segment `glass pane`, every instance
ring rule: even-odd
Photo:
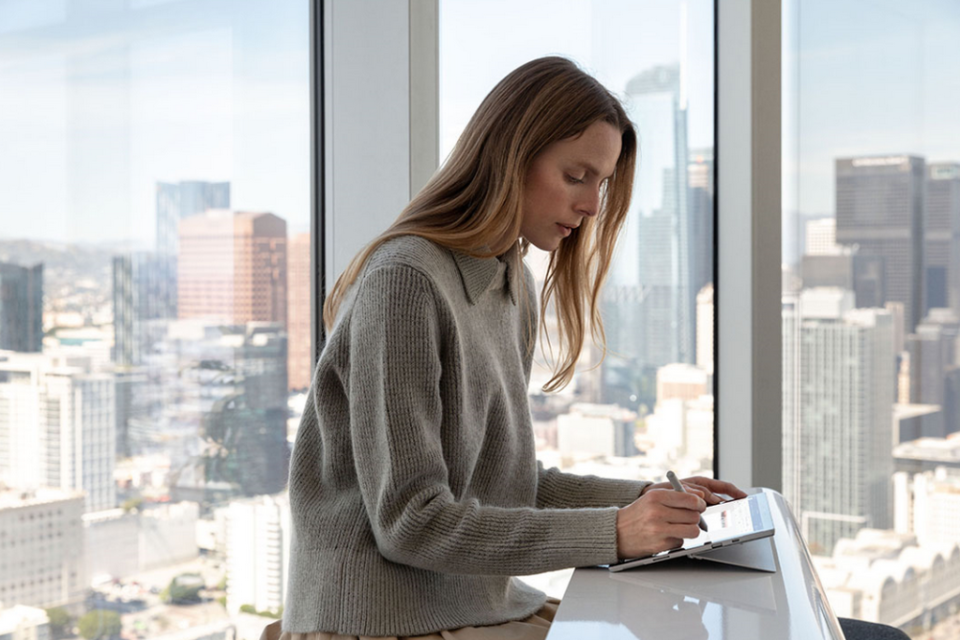
[[[544,394],[541,389],[552,375],[545,354],[538,352],[529,389],[539,460],[569,472],[661,481],[667,468],[681,475],[712,475],[713,443],[713,386],[714,12],[712,0],[634,2],[630,0],[525,2],[445,0],[441,1],[441,158],[445,158],[481,100],[506,74],[527,61],[547,54],[570,57],[621,98],[638,131],[640,156],[632,205],[603,295],[602,310],[609,351],[601,364],[599,349],[586,349],[572,383],[560,393]],[[527,579],[554,596],[563,592],[569,572]],[[547,254],[532,248],[526,259],[541,287],[546,272]],[[556,327],[554,309],[546,309],[547,326]]]
[[[960,476],[957,468],[960,422],[960,135],[955,106],[960,99],[955,50],[960,33],[960,5],[940,0],[905,3],[859,0],[792,0],[784,6],[783,395],[784,493],[794,508],[836,614],[896,625],[917,637],[960,638],[955,615],[960,584]]]
[[[0,3],[0,324],[0,617],[29,627],[49,623],[53,637],[115,624],[105,610],[116,613],[124,637],[158,637],[176,630],[210,625],[210,635],[234,625],[243,637],[257,637],[268,619],[239,613],[242,609],[276,613],[283,599],[285,491],[291,425],[296,425],[310,375],[309,3],[132,0],[118,3],[45,1]]]

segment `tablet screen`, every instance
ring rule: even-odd
[[[684,540],[683,546],[642,558],[624,560],[613,566],[640,561],[656,561],[672,556],[680,556],[689,554],[693,550],[705,549],[764,536],[764,532],[772,532],[773,524],[766,502],[766,496],[761,492],[742,499],[734,500],[707,507],[702,515],[709,531],[702,532],[698,538]]]

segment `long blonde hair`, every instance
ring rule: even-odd
[[[371,253],[384,242],[402,235],[419,236],[456,251],[483,258],[503,255],[520,242],[520,257],[529,247],[520,237],[525,176],[535,157],[553,142],[578,136],[596,121],[608,122],[621,132],[622,147],[615,169],[602,193],[599,215],[588,218],[552,253],[539,304],[543,310],[555,298],[558,320],[559,353],[553,368],[554,375],[543,388],[548,392],[564,388],[571,380],[585,340],[586,308],[589,312],[592,337],[605,353],[605,338],[599,307],[600,290],[607,275],[615,244],[627,214],[632,190],[637,151],[636,132],[618,99],[573,62],[561,57],[544,57],[521,65],[498,83],[479,106],[446,161],[385,231],[365,247],[349,264],[326,299],[323,311],[324,325],[330,332],[342,301]],[[545,312],[541,314],[540,331],[546,336]],[[531,334],[527,347],[532,350],[535,343]]]

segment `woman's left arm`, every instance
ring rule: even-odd
[[[537,508],[600,508],[613,506],[622,507],[630,504],[636,500],[647,486],[652,484],[647,481],[641,481],[603,478],[591,475],[581,475],[565,473],[554,467],[547,469],[538,460]]]

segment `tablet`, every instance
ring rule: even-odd
[[[760,492],[743,498],[709,506],[702,514],[709,531],[702,532],[698,538],[685,540],[683,546],[645,557],[622,560],[609,566],[609,570],[614,572],[665,561],[673,558],[693,555],[774,535],[774,527],[765,492]]]

